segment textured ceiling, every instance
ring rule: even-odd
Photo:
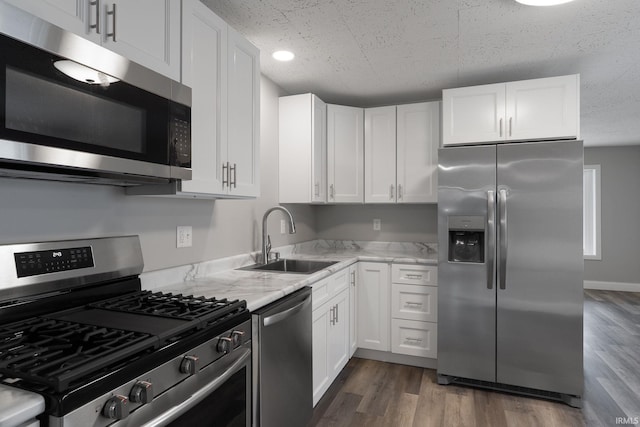
[[[588,146],[640,144],[640,0],[579,0],[562,6],[537,8],[521,5],[511,0],[202,0],[213,10],[261,49],[261,72],[289,93],[314,92],[326,102],[367,107],[441,98],[441,89],[448,88],[577,73],[581,74],[581,122],[582,136]],[[271,59],[271,52],[287,48],[297,55],[293,62],[281,63]]]

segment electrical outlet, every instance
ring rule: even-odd
[[[177,226],[177,248],[188,247],[192,246],[192,226]]]
[[[373,230],[376,231],[380,231],[381,227],[381,220],[379,219],[373,219]]]
[[[286,232],[286,221],[283,219],[281,219],[280,222],[280,232],[281,234],[285,234]]]

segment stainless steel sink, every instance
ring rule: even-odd
[[[281,260],[273,261],[267,264],[256,264],[238,269],[240,270],[257,271],[262,271],[284,273],[311,274],[337,263],[339,261],[318,261],[308,260],[286,259],[279,259]]]

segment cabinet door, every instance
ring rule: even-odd
[[[443,90],[443,145],[497,141],[505,139],[505,83],[468,87]]]
[[[259,50],[229,26],[228,31],[227,63],[228,67],[228,97],[227,101],[228,111],[228,133],[227,156],[231,169],[230,187],[229,193],[233,195],[255,197],[259,195],[259,113],[260,101],[259,97],[260,83]]]
[[[440,102],[431,102],[403,105],[397,106],[397,203],[437,203],[437,195],[438,149],[440,145]]]
[[[364,187],[365,191],[365,203],[396,203],[396,106],[387,107],[367,108],[364,112],[364,151],[365,165],[364,169],[365,177]]]
[[[327,113],[327,108],[325,103],[313,94],[312,99],[312,161],[311,165],[312,169],[312,192],[311,201],[314,203],[325,203],[327,199],[327,125],[326,121]]]
[[[556,77],[512,82],[506,84],[506,131],[507,139],[516,140],[571,138],[579,137],[579,75],[574,75]]]
[[[375,350],[390,351],[389,337],[390,333],[390,309],[389,305],[390,295],[390,277],[388,264],[363,262],[358,264],[359,275],[357,302],[357,309],[358,347]]]
[[[225,190],[222,185],[223,161],[222,145],[226,143],[226,108],[224,108],[226,97],[226,71],[227,25],[209,9],[198,0],[183,0],[183,33],[182,82],[192,88],[192,180],[182,182],[182,191],[195,193],[214,194],[222,194]]]
[[[330,306],[327,304],[313,311],[312,318],[312,351],[313,403],[314,407],[329,387],[331,382],[329,369],[328,354],[328,340],[330,323]]]
[[[101,12],[98,8],[98,4],[90,5],[90,0],[4,0],[5,3],[9,3],[61,28],[79,35],[96,43],[100,43],[100,36],[97,31],[102,32],[102,28],[95,27]]]
[[[328,203],[363,203],[363,193],[363,109],[352,107],[333,105],[327,105],[327,135],[328,157]]]
[[[357,328],[356,324],[357,314],[357,308],[356,304],[357,298],[356,294],[357,290],[357,270],[358,272],[357,263],[349,268],[350,285],[349,292],[349,347],[350,345],[349,353],[349,357],[352,357],[357,348]]]
[[[181,37],[180,2],[173,0],[112,0],[108,2],[99,2],[101,9],[100,13],[104,19],[101,31],[104,46],[138,63],[176,80],[180,80],[180,43]]]
[[[349,360],[349,291],[345,290],[330,301],[330,322],[327,347],[328,353],[329,377],[332,382]]]

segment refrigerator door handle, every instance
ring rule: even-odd
[[[491,190],[487,192],[487,210],[488,214],[487,223],[487,232],[488,236],[487,249],[487,289],[493,289],[495,281],[495,261],[496,239],[496,232],[495,225],[496,215],[495,208],[496,210],[495,192]]]
[[[498,204],[499,226],[498,241],[499,239],[499,248],[498,255],[499,263],[498,280],[500,289],[506,289],[506,275],[507,253],[507,189],[500,189],[498,193]]]

